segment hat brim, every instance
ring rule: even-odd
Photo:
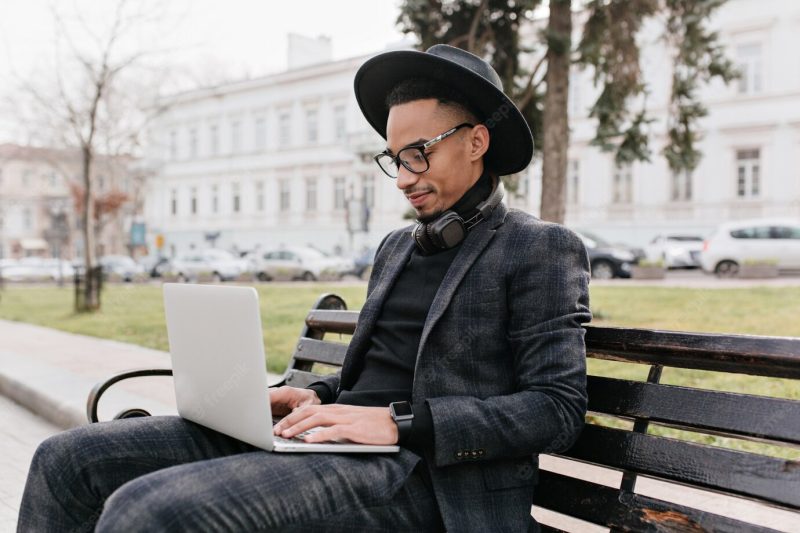
[[[473,108],[480,113],[490,133],[490,145],[485,158],[488,167],[499,175],[509,175],[524,170],[530,162],[533,154],[533,140],[531,131],[526,121],[514,103],[500,90],[487,80],[470,70],[452,61],[432,54],[409,50],[382,53],[364,62],[354,79],[355,96],[362,113],[371,126],[385,139],[389,110],[386,105],[386,99],[390,91],[401,81],[412,78],[431,79],[453,87],[465,96]]]

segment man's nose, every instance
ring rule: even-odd
[[[419,179],[419,175],[412,172],[408,170],[408,169],[401,165],[398,170],[396,181],[396,185],[400,190],[404,190],[409,187],[413,186]]]

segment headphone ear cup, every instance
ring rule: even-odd
[[[424,255],[429,255],[435,252],[435,247],[428,234],[427,224],[419,222],[416,226],[413,232],[413,237],[418,248]]]

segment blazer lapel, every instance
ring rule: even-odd
[[[446,274],[435,296],[426,320],[421,337],[417,354],[417,365],[419,362],[419,357],[422,352],[429,334],[448,306],[455,292],[466,273],[494,236],[497,227],[503,223],[508,208],[501,203],[494,210],[489,219],[475,227],[464,241]]]

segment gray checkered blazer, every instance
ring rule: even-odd
[[[538,474],[538,453],[566,450],[582,429],[586,407],[584,324],[591,319],[588,294],[589,266],[585,248],[579,237],[561,225],[546,222],[500,204],[486,221],[474,228],[462,244],[435,297],[425,323],[417,355],[412,394],[413,402],[427,401],[433,415],[434,447],[426,459],[444,524],[449,531],[526,531],[531,525],[530,509]],[[393,283],[405,265],[414,246],[409,227],[389,234],[378,249],[367,296],[339,378],[334,376],[327,383],[335,390],[349,389],[356,380],[378,315]]]

